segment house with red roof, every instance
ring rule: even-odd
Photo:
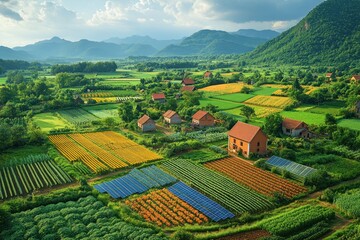
[[[285,118],[282,123],[282,130],[283,134],[295,137],[310,138],[311,136],[311,134],[308,129],[308,125],[305,122],[292,119],[289,118]]]
[[[182,121],[180,116],[174,111],[170,110],[167,111],[163,114],[164,120],[166,123],[171,124],[178,124],[182,122],[180,121]]]
[[[207,127],[214,126],[215,124],[215,118],[209,113],[205,111],[201,110],[199,110],[193,115],[192,120],[192,125],[198,127],[202,128],[203,127]]]
[[[188,85],[190,86],[184,86],[181,88],[181,92],[182,91],[192,92],[195,91],[195,86]]]
[[[360,75],[353,75],[350,80],[356,82],[354,83],[359,83],[360,79]]]
[[[138,127],[144,132],[153,131],[157,128],[156,127],[154,120],[151,119],[148,115],[144,114],[138,121]]]
[[[192,79],[190,78],[186,78],[182,80],[182,86],[194,85],[195,83],[196,82]]]
[[[165,96],[165,94],[163,93],[156,93],[152,94],[152,99],[155,103],[156,102],[164,103],[166,99]]]
[[[249,158],[251,153],[261,155],[267,154],[267,143],[268,139],[265,133],[261,129],[260,127],[238,121],[228,133],[228,150],[231,152],[237,153],[241,152],[243,156]]]
[[[213,73],[210,71],[206,71],[203,76],[204,79],[208,79],[213,77]]]

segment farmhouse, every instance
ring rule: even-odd
[[[170,110],[167,111],[163,114],[164,120],[166,123],[171,124],[177,124],[181,123],[181,119],[179,115],[174,111]]]
[[[155,122],[147,115],[145,113],[138,121],[138,126],[143,132],[154,131],[156,128]]]
[[[353,75],[350,80],[356,83],[359,83],[360,77],[360,75]]]
[[[333,74],[331,71],[330,73],[326,73],[325,77],[329,79],[332,78],[333,78]]]
[[[296,120],[288,118],[285,118],[282,123],[282,130],[283,134],[295,137],[309,138],[311,137],[311,133],[309,132],[307,124],[301,121]]]
[[[211,71],[206,71],[203,76],[204,79],[208,79],[213,77],[213,75]]]
[[[263,155],[267,153],[267,144],[268,138],[263,132],[260,127],[255,126],[241,122],[237,122],[232,129],[228,132],[228,151],[237,153],[241,152],[243,156],[248,158],[250,155],[250,153],[256,154]]]
[[[194,85],[195,83],[196,82],[192,79],[190,78],[186,78],[182,80],[182,86]]]
[[[191,92],[195,91],[195,86],[189,86],[191,85],[187,86],[183,86],[181,89],[181,91],[186,91]]]
[[[192,125],[194,126],[201,127],[199,128],[205,127],[214,126],[215,122],[215,118],[209,113],[205,111],[199,110],[193,115],[192,120]]]
[[[164,103],[165,101],[165,94],[163,93],[156,93],[152,94],[152,100],[157,102]]]

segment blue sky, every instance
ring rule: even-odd
[[[146,35],[159,39],[176,39],[184,37],[202,29],[212,29],[230,31],[247,28],[262,29],[271,29],[279,31],[283,31],[294,25],[312,9],[324,0],[114,0],[110,1],[102,0],[0,0],[0,20],[1,24],[0,39],[0,45],[12,47],[24,45],[56,36],[74,41],[86,38],[91,40],[100,41],[112,37],[125,37],[133,35]]]

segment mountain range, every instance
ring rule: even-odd
[[[327,0],[316,7],[304,18],[295,26],[261,46],[246,55],[245,58],[254,63],[267,63],[305,65],[317,64],[328,65],[343,64],[358,65],[360,58],[360,0]]]
[[[74,42],[56,37],[20,47],[16,47],[12,49],[4,47],[0,47],[0,59],[39,60],[67,61],[113,59],[124,58],[130,56],[180,56],[203,55],[231,54],[248,52],[252,50],[257,46],[265,42],[270,38],[278,33],[270,30],[266,31],[247,30],[230,33],[222,31],[210,30],[201,30],[186,38],[175,40],[157,40],[147,36],[133,36],[121,39],[119,38],[112,38],[99,42],[84,39],[79,41]]]

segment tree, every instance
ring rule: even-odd
[[[121,104],[120,105],[118,109],[118,113],[120,118],[125,122],[131,122],[133,119],[133,107],[131,103],[129,102],[125,102]]]
[[[245,106],[242,106],[240,110],[240,114],[246,117],[248,121],[249,119],[250,121],[250,119],[254,114],[255,116],[255,111],[252,107],[244,105]]]
[[[264,130],[267,134],[275,136],[279,136],[281,131],[281,127],[283,119],[281,115],[279,113],[275,113],[275,114],[268,115],[265,119]]]
[[[249,87],[245,86],[241,89],[241,91],[239,92],[248,94],[252,91],[251,90]]]
[[[104,123],[107,127],[112,128],[116,125],[116,122],[114,118],[112,117],[108,117],[104,119]]]
[[[336,119],[332,114],[328,113],[325,115],[325,124],[328,125],[335,125],[337,123]]]

